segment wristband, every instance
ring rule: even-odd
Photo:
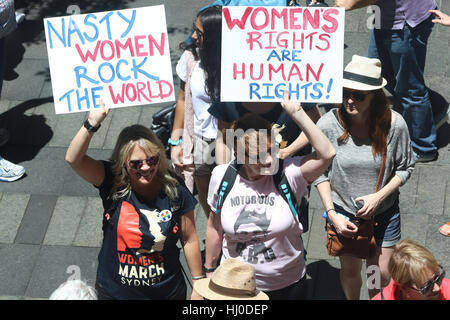
[[[89,121],[88,119],[83,123],[85,124],[83,124],[86,129],[90,132],[95,132],[100,128],[101,124],[100,124],[96,127],[92,126]]]
[[[331,209],[327,209],[326,212],[328,213],[330,211],[335,211],[335,212],[337,211],[333,208],[329,208]]]
[[[205,266],[203,266],[204,269],[206,273],[210,273],[214,272],[217,268],[218,267],[208,268]]]
[[[182,141],[182,140],[180,137],[177,141],[173,141],[170,137],[168,140],[168,144],[172,146],[176,146],[180,144]]]
[[[207,277],[204,275],[200,275],[202,276],[191,276],[191,279],[194,280],[199,280]]]

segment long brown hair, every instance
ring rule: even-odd
[[[391,125],[392,114],[389,105],[389,101],[382,88],[377,90],[373,91],[373,96],[370,107],[369,120],[368,126],[369,130],[369,136],[372,142],[372,152],[373,156],[382,155],[385,151],[387,144],[387,139]],[[339,120],[344,129],[344,133],[337,139],[338,145],[343,143],[349,138],[349,131],[351,128],[351,121],[349,116],[345,109],[344,104],[341,104],[338,110]]]

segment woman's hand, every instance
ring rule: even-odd
[[[183,166],[182,158],[183,154],[181,144],[180,144],[176,146],[171,146],[170,150],[170,154],[172,162],[175,166],[182,168]]]
[[[289,91],[285,90],[284,93],[284,100],[281,104],[284,110],[286,110],[287,113],[292,116],[294,114],[298,111],[303,110],[301,106],[300,102],[292,101],[289,99]]]
[[[105,107],[105,106],[102,99],[100,99],[100,108],[96,108],[92,109],[91,110],[88,117],[89,123],[94,127],[98,127],[103,121],[106,117],[109,112],[109,109]]]
[[[284,159],[282,160],[286,159],[286,158],[291,156],[292,152],[289,151],[288,147],[281,149],[279,149],[277,156],[280,159]]]
[[[334,226],[336,230],[336,232],[344,237],[349,238],[351,238],[356,235],[356,234],[358,230],[357,226],[346,219],[342,216],[337,214],[331,215],[329,213],[329,218]]]
[[[437,19],[433,19],[432,21],[433,23],[437,23],[446,26],[450,26],[450,16],[444,13],[439,10],[430,10],[429,12],[433,14],[439,18]]]
[[[364,201],[364,206],[356,212],[356,216],[360,218],[368,220],[369,219],[374,215],[376,209],[377,209],[381,202],[381,197],[378,193],[375,193],[367,195],[361,197],[355,198],[355,202],[357,202],[361,200]]]

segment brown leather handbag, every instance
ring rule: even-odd
[[[358,219],[359,224],[357,233],[354,237],[350,238],[343,237],[342,235],[338,234],[334,226],[327,221],[326,226],[327,236],[326,245],[329,256],[352,256],[363,259],[369,258],[375,255],[377,251],[377,246],[374,235],[374,220],[373,218],[369,220]],[[375,192],[377,192],[380,188],[386,161],[386,151],[384,150],[382,162]]]

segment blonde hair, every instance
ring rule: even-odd
[[[395,246],[393,254],[388,265],[388,269],[394,281],[400,285],[410,285],[414,284],[419,288],[423,286],[429,279],[429,272],[438,273],[440,269],[439,263],[430,251],[423,246],[411,240],[402,240]]]
[[[177,189],[178,181],[174,178],[175,174],[171,174],[171,170],[166,156],[164,146],[160,140],[153,131],[141,125],[133,125],[123,129],[119,135],[118,139],[112,153],[110,160],[113,163],[111,168],[114,175],[114,181],[110,196],[114,201],[129,194],[131,190],[130,178],[125,166],[133,149],[136,145],[140,146],[148,156],[155,155],[159,155],[159,161],[157,171],[155,177],[162,186],[166,194],[172,199],[178,198],[178,193]]]

